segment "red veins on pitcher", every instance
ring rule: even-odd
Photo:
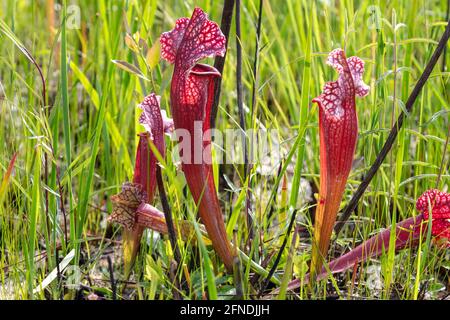
[[[335,49],[328,55],[327,64],[335,68],[339,75],[337,81],[327,82],[324,87],[322,94],[313,100],[319,107],[320,160],[320,187],[318,205],[316,211],[311,272],[320,272],[324,257],[326,257],[333,228],[336,219],[348,176],[351,169],[357,139],[358,129],[355,96],[363,97],[368,94],[369,88],[362,80],[364,69],[364,62],[359,58],[354,56],[347,59],[342,49]]]
[[[227,237],[223,217],[215,189],[211,164],[210,137],[202,135],[210,129],[210,113],[214,97],[213,91],[215,80],[222,75],[214,67],[204,64],[199,64],[198,61],[206,57],[223,56],[226,50],[226,40],[219,27],[215,22],[208,20],[207,15],[199,8],[195,8],[191,18],[181,18],[177,20],[174,29],[161,35],[160,40],[162,57],[174,66],[170,96],[171,108],[175,130],[183,129],[190,133],[190,151],[182,156],[182,168],[192,195],[199,208],[199,213],[216,251],[223,261],[228,270],[232,271],[233,256],[230,243]],[[197,145],[198,141],[203,141],[199,151]]]
[[[416,207],[423,215],[425,221],[429,221],[430,209],[431,207],[432,231],[432,235],[436,237],[438,242],[442,243],[448,247],[450,247],[450,194],[435,189],[431,189],[422,194],[418,199],[416,203]]]

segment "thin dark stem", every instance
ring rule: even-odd
[[[170,263],[169,276],[171,280],[174,284],[174,288],[172,290],[173,296],[175,300],[183,300],[179,291],[178,292],[179,284],[176,275],[178,267],[178,263],[176,261],[172,260],[171,261]]]
[[[360,199],[384,160],[392,147],[392,146],[395,141],[399,131],[402,127],[405,117],[405,113],[402,111],[395,124],[392,128],[388,137],[382,149],[355,193],[342,214],[339,221],[335,227],[336,237],[342,229],[345,223],[349,218],[356,207]],[[410,95],[405,105],[407,113],[410,113],[416,100],[429,77],[438,60],[447,44],[448,40],[450,37],[450,21],[448,21],[446,28],[432,56]]]
[[[279,264],[281,257],[287,244],[288,239],[295,221],[297,210],[294,210],[287,230],[282,244],[276,258],[274,263],[259,292],[258,297],[261,297],[268,285]]]
[[[257,74],[258,66],[258,62],[260,46],[261,24],[262,26],[262,16],[263,0],[260,0],[259,7],[258,18],[256,34],[255,53],[254,57],[253,72],[253,78],[252,99],[252,107],[251,111],[252,117],[253,119],[253,114],[256,103],[256,93],[258,85],[258,72]]]
[[[263,0],[260,0],[259,6],[258,19],[256,33],[255,50],[253,67],[252,71],[253,77],[252,96],[251,105],[251,126],[253,129],[254,117],[254,111],[256,104],[256,94],[258,86],[258,62],[260,47],[260,40],[262,20],[262,16]],[[251,206],[250,200],[251,196],[251,189],[252,183],[250,175],[247,181],[246,208],[247,216],[250,220],[248,221],[251,222],[250,210]],[[253,241],[253,235],[252,224],[249,224],[249,241]],[[253,147],[254,141],[252,141],[250,147],[250,155],[253,160]],[[248,162],[246,172],[250,173],[252,169],[252,165]]]
[[[42,83],[42,105],[44,113],[48,120],[50,113],[50,109],[46,109],[47,99],[46,82],[43,73],[42,69],[28,49],[24,45],[15,43],[21,51],[26,57],[36,68],[39,74],[40,79]],[[44,187],[45,203],[45,219],[47,230],[47,232],[50,232],[49,206],[49,191]],[[46,152],[44,154],[44,182],[48,187],[48,156]]]
[[[236,291],[236,293],[234,299],[237,300],[242,300],[244,296],[244,292],[242,278],[242,267],[237,250],[237,247],[234,248],[234,253],[235,257],[233,261],[233,269],[234,283]],[[233,241],[236,245],[238,242],[237,235],[238,231],[236,227],[233,231]],[[236,0],[239,1],[241,0]]]
[[[56,165],[55,164],[56,171],[56,175],[58,186],[59,191],[60,195],[60,202],[61,212],[63,216],[64,226],[64,239],[66,246],[68,242],[67,236],[68,234],[67,225],[67,216],[65,206],[64,196],[61,182],[60,177],[60,171],[58,166]]]
[[[50,109],[46,109],[47,99],[46,86],[46,82],[41,68],[35,59],[30,55],[33,63],[38,71],[42,84],[42,105],[44,110],[44,114],[48,119],[50,115]],[[44,192],[45,200],[45,211],[47,231],[50,235],[50,230],[49,207],[49,192],[46,187]],[[49,169],[48,160],[48,155],[45,151],[44,156],[44,183],[48,186]]]
[[[109,271],[110,279],[112,294],[112,300],[116,300],[116,283],[114,279],[113,267],[111,259],[111,258],[108,254],[107,258],[108,266]]]
[[[47,98],[45,77],[44,77],[42,69],[33,56],[24,46],[21,46],[22,51],[26,53],[27,58],[29,59],[36,68],[39,74],[42,84],[42,106],[44,110],[44,114],[48,120],[50,113],[50,109],[46,109]],[[45,198],[45,214],[46,220],[47,232],[50,232],[49,206],[49,191],[45,188],[44,192]],[[46,152],[44,154],[44,181],[45,185],[48,185],[48,156]]]
[[[237,61],[236,64],[236,73],[237,95],[237,99],[238,109],[239,113],[240,125],[242,132],[243,155],[244,159],[244,180],[246,179],[247,173],[248,157],[246,140],[245,135],[246,126],[245,121],[245,117],[243,105],[243,95],[242,72],[242,57],[241,34],[241,29],[240,6],[241,0],[236,0],[235,23],[236,21],[236,57]]]
[[[162,204],[169,235],[169,239],[173,248],[176,262],[180,267],[181,255],[177,243],[176,233],[173,220],[171,209],[168,201],[163,182],[161,172],[160,166],[158,165],[156,174],[158,187],[160,198]]]
[[[270,208],[267,215],[267,221],[270,221],[273,215],[275,208],[277,205],[277,199],[276,196],[270,204]],[[280,165],[279,165],[276,177],[278,180],[278,178],[281,180],[280,176],[281,174],[282,169],[284,161],[284,158],[281,162],[280,160]]]
[[[33,64],[36,68],[39,74],[42,84],[42,102],[44,109],[47,101],[46,86],[45,76],[44,78],[44,76],[41,68],[35,59],[32,55],[28,50],[28,49],[23,46],[20,46],[20,47],[24,53],[25,52],[27,57]]]
[[[56,264],[57,274],[57,284],[58,290],[60,294],[60,300],[63,300],[64,298],[62,287],[62,280],[60,268],[59,263],[59,252],[57,248],[55,251]]]
[[[237,100],[240,123],[241,130],[244,163],[244,168],[243,181],[245,182],[247,178],[248,172],[248,153],[246,141],[246,130],[245,117],[243,105],[243,95],[242,72],[242,57],[241,34],[241,0],[236,0],[235,20],[236,26],[236,74],[237,96]],[[252,228],[253,222],[250,213],[249,206],[246,206],[246,217],[247,225],[249,232],[249,238],[252,239],[253,237],[253,232]]]
[[[225,0],[224,5],[222,16],[221,25],[221,29],[226,39],[226,45],[228,45],[228,41],[230,32],[234,4],[236,0]],[[215,128],[215,122],[217,117],[219,100],[220,96],[221,88],[221,77],[215,79],[214,94],[214,99],[211,111],[210,120],[210,124],[211,128]],[[218,56],[215,58],[214,67],[222,74],[224,67],[226,56],[226,51],[223,57]]]
[[[396,112],[396,108],[397,90],[396,91],[397,83],[397,30],[395,29],[393,36],[394,40],[393,49],[393,59],[394,67],[393,65],[394,70],[393,75],[394,79],[393,80],[393,100],[391,118],[391,124],[390,122],[391,128],[394,124],[394,121]],[[394,199],[392,199],[392,186],[393,180],[391,179],[389,184],[388,195],[388,200],[392,206],[392,215],[394,215],[396,211],[396,203]],[[392,178],[394,175],[393,154],[394,153],[390,153],[390,174]],[[394,10],[393,14],[392,25],[396,28],[397,24],[396,19],[396,14]],[[391,217],[389,220],[393,219]]]
[[[446,68],[446,60],[447,46],[445,46],[444,49],[443,53],[442,66],[441,68],[442,72],[445,72]],[[450,19],[450,0],[448,0],[447,3],[446,20],[447,21],[449,21]]]
[[[160,165],[157,165],[157,170],[156,174],[159,194],[163,209],[167,226],[169,238],[171,245],[173,249],[175,261],[172,260],[171,264],[170,275],[174,284],[173,292],[174,298],[178,300],[182,300],[179,290],[181,293],[181,287],[177,279],[176,274],[177,269],[182,266],[181,261],[181,254],[177,242],[176,233],[172,214],[170,206],[167,197],[162,177]]]

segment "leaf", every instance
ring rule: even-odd
[[[399,184],[399,187],[401,187],[410,183],[417,180],[428,179],[433,179],[437,178],[438,175],[436,174],[421,174],[419,175],[413,176],[406,179]],[[450,177],[450,175],[441,175],[441,177],[446,178]]]
[[[139,37],[138,43],[139,47],[145,55],[147,53],[149,49],[148,50],[148,45],[146,41],[144,39],[140,38]]]
[[[401,99],[397,98],[396,97],[395,102],[401,109],[404,114],[405,114],[407,118],[408,116],[409,118],[410,114],[407,109],[404,103]],[[390,101],[394,101],[394,97],[393,96],[389,96],[388,98]]]
[[[139,47],[136,43],[134,39],[128,34],[126,34],[125,39],[125,43],[129,49],[136,53],[139,53]]]
[[[425,127],[434,122],[439,118],[442,116],[444,116],[448,113],[450,112],[450,111],[445,109],[442,109],[432,115],[430,118],[430,120],[421,125],[421,127]]]
[[[58,274],[57,273],[58,268],[54,268],[48,275],[33,291],[34,294],[38,293],[42,291],[52,282],[57,278]],[[64,258],[60,263],[59,265],[59,269],[61,272],[67,267],[74,257],[75,255],[75,251],[73,248]]]
[[[396,32],[401,28],[405,27],[407,26],[403,23],[400,23],[396,25],[394,29],[395,33]]]
[[[145,80],[149,81],[149,79],[145,77],[143,73],[139,70],[139,68],[134,65],[129,63],[125,61],[119,60],[110,60],[120,68],[141,78]]]
[[[294,262],[293,269],[294,273],[297,279],[301,279],[307,274],[308,270],[308,262],[310,258],[308,254],[302,253],[304,254],[296,255],[293,259],[293,264]]]
[[[11,177],[14,166],[17,156],[17,151],[13,156],[4,175],[0,185],[0,204],[1,204],[8,185],[9,183],[10,177]]]
[[[186,220],[182,220],[180,223],[180,230],[183,241],[190,241],[196,239],[195,230],[195,228],[192,222]],[[205,245],[208,246],[212,245],[211,241],[207,236],[206,230],[205,230],[203,225],[200,225],[199,227],[202,234],[202,239]],[[196,244],[196,242],[193,243]]]
[[[98,93],[95,88],[94,88],[85,74],[78,67],[73,61],[70,61],[69,66],[83,86],[86,91],[91,99],[95,107],[98,109],[100,105],[100,99]]]
[[[147,63],[151,69],[154,69],[157,65],[159,63],[160,57],[160,44],[159,40],[157,41],[155,41],[155,42],[151,48],[147,51],[146,60]]]
[[[35,61],[31,54],[28,50],[22,43],[15,35],[5,22],[2,20],[0,20],[0,32],[1,32],[7,36],[16,46],[25,56],[30,62],[34,64],[36,62]]]
[[[155,300],[159,284],[164,277],[164,273],[161,267],[161,264],[159,258],[156,262],[149,253],[148,255],[147,253],[145,260],[145,271],[144,276],[146,280],[150,281],[149,299],[151,300]]]

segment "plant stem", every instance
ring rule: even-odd
[[[230,31],[231,26],[233,9],[235,0],[225,0],[224,5],[222,16],[221,25],[221,30],[224,35],[226,39],[226,45],[228,45],[228,42]],[[214,90],[214,101],[212,105],[210,119],[210,125],[211,129],[215,128],[215,121],[217,117],[218,107],[221,89],[222,78],[220,77],[215,79]],[[214,67],[222,74],[224,67],[226,56],[226,50],[223,57],[217,56],[215,57]]]
[[[258,67],[258,60],[260,48],[260,38],[261,32],[262,16],[263,0],[260,0],[259,7],[258,20],[257,25],[256,36],[255,51],[253,69],[253,77],[252,98],[251,107],[252,120],[254,115],[254,110],[256,103],[256,93],[258,85],[258,79],[257,75]]]
[[[245,132],[246,130],[245,117],[243,105],[243,95],[242,72],[242,57],[241,34],[241,23],[240,12],[241,14],[240,6],[241,0],[236,0],[235,22],[236,24],[236,74],[237,96],[237,100],[239,115],[240,125],[242,132],[242,144],[243,148],[244,168],[244,175],[243,180],[245,180],[247,176],[248,156],[246,141],[246,136]]]
[[[268,285],[270,281],[270,280],[275,272],[288,241],[295,219],[297,211],[298,210],[294,210],[284,239],[276,258],[274,263],[260,290],[258,297],[261,297]]]
[[[160,166],[158,165],[156,174],[158,187],[160,198],[162,204],[168,231],[169,237],[172,247],[174,251],[175,259],[180,267],[181,265],[181,255],[177,243],[176,233],[175,229],[171,210],[166,194],[162,178]]]
[[[241,0],[236,0],[235,20],[236,28],[236,80],[237,100],[240,124],[242,145],[243,151],[244,168],[243,172],[243,180],[245,184],[248,174],[248,151],[246,141],[246,127],[244,110],[243,103],[243,95],[242,72],[242,57],[241,34]],[[246,215],[247,227],[249,231],[249,238],[252,239],[253,237],[253,227],[252,229],[253,222],[250,213],[250,207],[246,205]]]

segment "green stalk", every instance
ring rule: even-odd
[[[40,209],[40,203],[41,199],[40,192],[40,185],[41,163],[41,153],[40,146],[37,146],[35,150],[33,165],[34,166],[33,175],[32,197],[30,214],[29,219],[29,228],[28,237],[29,235],[28,244],[28,249],[27,264],[28,266],[26,275],[27,275],[28,296],[31,300],[33,297],[33,288],[35,277],[35,269],[34,260],[36,244],[37,225]]]
[[[73,209],[72,184],[71,167],[72,160],[71,149],[71,143],[70,112],[68,87],[67,60],[67,46],[66,27],[67,7],[66,0],[63,0],[63,22],[61,28],[61,64],[60,68],[61,72],[61,90],[63,114],[63,129],[65,148],[66,161],[68,181],[67,186],[69,205],[70,227],[70,242],[72,248],[78,248],[79,246],[74,244],[76,240],[75,233],[76,224],[75,221],[75,213]]]
[[[302,95],[299,113],[300,113],[298,133],[303,136],[306,128],[308,117],[309,95],[311,72],[311,58],[312,36],[312,13],[309,16],[309,25],[306,46],[305,58],[302,64],[302,85],[301,89]],[[298,147],[297,158],[289,203],[290,207],[295,208],[298,200],[299,188],[300,187],[301,173],[303,166],[303,162],[305,150],[305,145],[302,141]],[[315,4],[311,10],[315,10]],[[309,8],[305,8],[305,12],[307,12]]]
[[[204,243],[202,235],[194,216],[190,210],[188,210],[190,220],[192,220],[195,231],[197,239],[197,243],[199,247],[201,252],[201,256],[206,275],[207,281],[207,286],[209,297],[209,299],[213,300],[217,300],[217,291],[215,281],[215,276],[212,268],[211,261],[209,257],[208,252]],[[196,212],[199,210],[196,208]]]

